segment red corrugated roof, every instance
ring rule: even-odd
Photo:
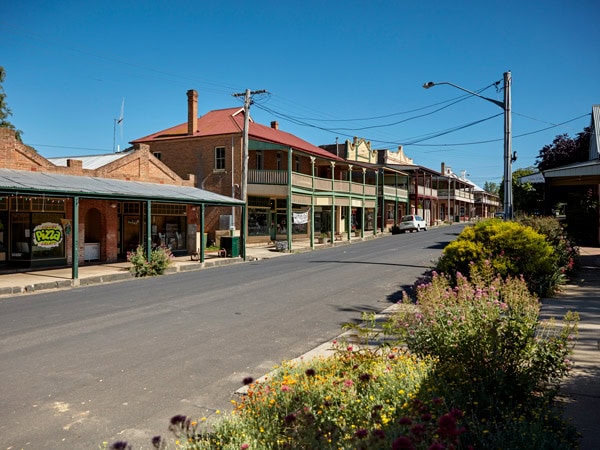
[[[153,141],[178,139],[240,133],[243,131],[244,113],[243,109],[237,108],[213,110],[198,119],[198,132],[192,136],[187,134],[188,128],[187,122],[132,141],[130,143],[145,143]],[[311,144],[296,136],[286,132],[256,123],[250,118],[249,137],[253,139],[281,145],[313,155],[331,160],[340,161],[344,160],[315,145]]]

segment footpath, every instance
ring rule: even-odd
[[[79,266],[78,273],[78,279],[72,280],[72,269],[68,267],[64,268],[23,271],[0,274],[0,298],[7,295],[28,294],[44,291],[73,288],[111,282],[125,281],[135,277],[129,270],[131,264],[127,262],[116,262],[105,264],[84,264]],[[205,261],[201,263],[196,260],[192,260],[190,256],[174,257],[172,262],[165,272],[166,275],[185,271],[201,270],[214,267],[245,262],[241,257],[219,257],[217,252],[205,254]],[[273,246],[267,247],[248,247],[246,260],[251,261],[293,254],[279,251]],[[310,250],[309,245],[302,245],[293,249],[297,252]]]
[[[581,269],[576,278],[570,281],[559,295],[542,301],[541,319],[553,317],[561,319],[567,311],[577,311],[580,317],[579,330],[572,357],[573,370],[561,387],[561,397],[565,406],[565,417],[573,422],[582,436],[580,450],[600,450],[600,248],[581,247],[580,251],[581,257]],[[69,289],[103,283],[131,280],[133,276],[128,270],[130,264],[126,262],[109,264],[85,265],[79,267],[79,279],[71,280],[71,269],[67,268],[0,274],[0,297],[17,296],[63,289]],[[193,270],[203,270],[208,268],[244,262],[242,258],[221,258],[214,254],[208,254],[204,263],[191,260],[189,256],[175,258],[172,265],[167,269],[167,274]],[[247,261],[252,261],[294,254],[287,252],[281,252],[272,247],[247,247]],[[312,251],[308,245],[294,247],[294,252]],[[324,352],[325,348],[317,348],[305,355]],[[349,242],[335,244],[345,246]],[[329,342],[323,345],[329,348]],[[320,245],[316,248],[327,246]]]
[[[560,392],[565,408],[564,417],[572,421],[582,436],[580,450],[600,450],[600,248],[581,247],[580,252],[581,269],[575,279],[565,286],[562,293],[553,298],[543,299],[541,318],[555,317],[561,319],[567,311],[578,311],[580,318],[577,338],[572,356],[573,368],[569,377],[564,381]]]

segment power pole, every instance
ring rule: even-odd
[[[261,94],[268,92],[265,90],[259,90],[251,91],[249,88],[243,93],[239,93],[231,94],[235,97],[244,97],[244,124],[243,135],[242,158],[242,173],[241,196],[247,207],[248,199],[247,190],[248,164],[249,152],[248,150],[249,140],[248,136],[249,132],[249,112],[252,101],[252,95]],[[240,225],[246,230],[246,223]],[[246,215],[246,221],[247,219],[247,213]]]
[[[512,150],[512,129],[511,106],[511,91],[512,79],[511,72],[509,71],[504,73],[504,101],[503,105],[504,113],[504,191],[504,203],[503,207],[504,211],[504,220],[512,220],[513,216],[512,168],[513,155]]]

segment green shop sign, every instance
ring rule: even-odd
[[[47,222],[36,226],[33,231],[33,242],[37,247],[50,248],[58,247],[63,239],[63,230],[60,224]]]

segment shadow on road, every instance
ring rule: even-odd
[[[376,265],[380,265],[393,266],[404,267],[421,268],[428,269],[432,267],[429,265],[416,265],[393,263],[376,262],[366,261],[351,261],[329,260],[323,260],[319,261],[309,261],[312,263],[328,263],[351,264],[357,264]]]

